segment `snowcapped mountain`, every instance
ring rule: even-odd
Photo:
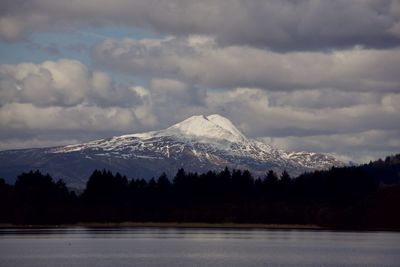
[[[147,178],[156,177],[164,171],[171,176],[182,166],[189,171],[205,172],[211,169],[219,170],[227,166],[231,168],[247,169],[260,176],[270,169],[281,173],[285,168],[291,175],[297,175],[303,172],[318,169],[324,169],[344,164],[332,156],[323,154],[303,152],[287,152],[273,147],[257,140],[247,138],[226,118],[215,114],[208,116],[193,116],[164,130],[142,133],[125,135],[93,141],[81,144],[49,148],[0,151],[0,175],[10,181],[23,171],[27,171],[31,169],[39,169],[44,172],[48,172],[57,178],[63,178],[70,186],[82,187],[93,170],[105,168],[123,173],[129,176]]]

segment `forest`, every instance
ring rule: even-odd
[[[255,177],[248,171],[225,169],[219,172],[211,171],[201,174],[187,172],[183,169],[178,170],[175,176],[170,178],[163,174],[158,177],[147,180],[134,178],[130,179],[123,175],[105,170],[95,170],[89,178],[83,192],[78,194],[70,190],[62,180],[55,181],[49,174],[43,174],[39,171],[31,171],[18,176],[14,185],[6,184],[4,179],[0,179],[0,223],[22,225],[70,224],[88,222],[195,222],[218,223],[249,223],[313,225],[337,229],[400,229],[400,154],[363,165],[338,168],[334,167],[329,170],[305,173],[297,177],[292,177],[285,171],[279,176],[270,169],[263,177]]]

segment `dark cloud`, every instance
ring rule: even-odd
[[[188,0],[172,0],[167,1],[157,0],[136,1],[124,0],[105,1],[101,0],[69,1],[38,0],[26,1],[13,1],[7,0],[2,2],[0,9],[3,13],[0,19],[0,36],[5,40],[17,40],[30,32],[60,28],[79,28],[83,26],[121,25],[145,28],[164,34],[180,35],[199,34],[215,36],[219,43],[226,45],[243,45],[267,47],[273,50],[282,51],[315,50],[326,50],[351,47],[361,45],[367,48],[386,48],[399,46],[400,37],[400,3],[396,0],[372,0],[356,1],[338,0],[332,1],[294,0],[272,0],[268,1],[258,0],[243,1],[237,0],[208,0],[204,1]]]

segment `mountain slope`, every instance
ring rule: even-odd
[[[146,178],[155,177],[164,172],[171,176],[182,166],[189,171],[203,172],[212,169],[221,169],[227,166],[231,168],[249,169],[256,175],[262,175],[266,170],[271,169],[281,173],[285,168],[291,175],[297,175],[303,172],[318,169],[326,169],[332,166],[344,165],[332,156],[322,154],[302,152],[286,152],[256,140],[247,138],[227,119],[217,114],[208,116],[193,116],[164,130],[135,134],[118,136],[106,139],[97,140],[81,144],[50,148],[0,151],[0,175],[10,181],[23,171],[27,171],[31,169],[39,169],[43,172],[48,172],[57,178],[62,178],[71,186],[82,187],[93,170],[105,168],[132,176]]]

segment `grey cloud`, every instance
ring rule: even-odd
[[[167,79],[152,79],[150,83],[150,87],[153,98],[162,103],[167,103],[170,105],[205,105],[205,99],[207,94],[206,89],[188,85],[180,81]]]
[[[314,89],[310,90],[288,91],[271,92],[268,94],[269,98],[269,102],[271,106],[285,106],[305,108],[315,109],[328,108],[341,108],[369,104],[378,104],[382,101],[382,97],[386,94],[383,92],[376,91],[370,92],[357,92],[329,89]]]
[[[256,137],[263,136],[277,137],[298,136],[309,136],[325,134],[327,135],[363,132],[373,129],[378,129],[388,131],[399,130],[399,126],[397,122],[399,120],[400,108],[396,101],[400,100],[400,94],[385,94],[379,102],[374,99],[370,102],[366,101],[357,105],[346,107],[307,107],[270,104],[270,92],[258,89],[240,88],[233,91],[227,92],[209,92],[207,101],[209,110],[221,113],[232,119],[248,136]]]
[[[400,135],[400,131],[398,130],[387,131],[379,130],[370,130],[362,132],[341,134],[325,135],[318,135],[302,137],[296,136],[268,138],[259,138],[263,141],[289,150],[300,151],[318,151],[326,153],[332,153],[343,157],[344,160],[351,160],[362,163],[371,160],[375,160],[380,157],[382,158],[391,154],[399,153],[400,143],[398,136]]]
[[[76,28],[84,26],[124,25],[145,28],[161,33],[182,36],[190,34],[202,34],[215,36],[219,43],[226,45],[238,45],[261,46],[280,51],[307,50],[321,50],[353,47],[358,44],[369,48],[384,48],[398,46],[400,39],[400,3],[396,0],[381,0],[349,1],[345,0],[323,1],[303,0],[299,1],[285,0],[272,0],[268,1],[254,0],[247,1],[233,0],[209,0],[203,1],[189,0],[175,0],[169,1],[157,0],[135,1],[123,0],[105,1],[101,0],[71,1],[38,0],[26,1],[9,1],[2,1],[0,10],[3,10],[0,20],[0,36],[5,40],[14,41],[34,31],[58,28]]]
[[[278,53],[261,49],[239,46],[219,47],[212,38],[201,36],[191,36],[187,38],[144,39],[140,40],[129,39],[119,40],[109,39],[96,46],[93,51],[93,57],[97,64],[128,73],[182,80],[186,83],[215,88],[248,87],[255,87],[273,90],[287,90],[333,88],[349,91],[398,91],[400,87],[400,77],[397,72],[400,67],[400,49],[384,50],[376,50],[357,48],[327,53],[319,52],[302,52]]]

